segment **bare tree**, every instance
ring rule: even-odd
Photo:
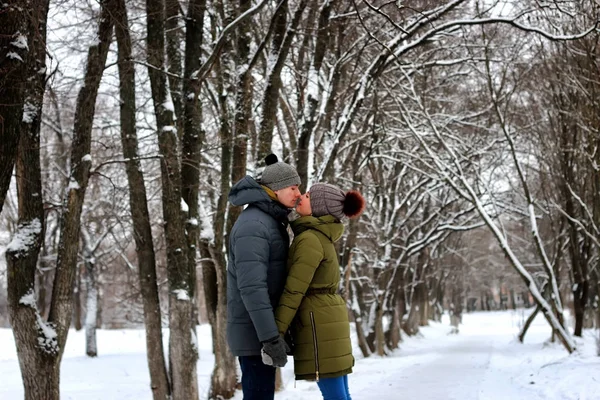
[[[132,55],[132,44],[125,0],[117,0],[114,13],[116,38],[118,46],[118,53],[121,108],[120,112],[121,138],[124,156],[126,160],[126,170],[129,186],[129,202],[131,211],[138,262],[138,271],[143,304],[144,323],[146,330],[146,340],[147,358],[153,395],[154,400],[168,399],[170,395],[170,387],[167,371],[163,346],[161,322],[161,313],[158,290],[156,266],[156,255],[153,242],[145,183],[138,154],[138,142],[135,122],[136,118],[135,73]]]
[[[96,97],[111,39],[113,24],[107,2],[103,2],[98,27],[98,42],[89,47],[84,85],[79,92],[74,125],[75,136],[72,149],[70,183],[61,225],[60,243],[51,305],[47,323],[40,315],[37,309],[35,297],[35,269],[43,231],[42,223],[41,182],[39,151],[39,125],[44,84],[40,85],[40,78],[32,75],[33,86],[31,92],[37,91],[38,97],[32,96],[38,106],[32,107],[30,117],[24,120],[24,124],[38,124],[36,128],[25,134],[29,147],[21,149],[19,157],[24,180],[19,189],[21,232],[15,237],[7,255],[10,270],[9,296],[11,319],[17,345],[24,384],[26,399],[58,399],[60,363],[72,316],[73,290],[78,248],[81,210],[89,175],[91,162],[90,149],[92,122],[94,115]],[[29,48],[34,49],[32,63],[43,66],[45,58],[45,26],[47,7],[47,3],[34,8],[39,14],[34,22],[44,24],[30,31]],[[34,69],[37,75],[44,70]]]
[[[198,390],[196,364],[198,356],[193,308],[193,292],[195,284],[190,270],[188,244],[185,232],[185,221],[189,214],[189,206],[183,197],[182,186],[181,159],[179,149],[179,139],[174,121],[174,108],[165,73],[165,0],[146,0],[147,20],[147,49],[148,65],[158,136],[159,150],[162,157],[161,161],[162,203],[167,250],[167,267],[169,283],[169,368],[173,397],[179,399],[198,399]]]

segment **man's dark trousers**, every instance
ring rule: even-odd
[[[243,400],[273,400],[275,389],[275,376],[276,368],[263,364],[261,356],[240,356],[239,359],[242,375],[242,380]]]

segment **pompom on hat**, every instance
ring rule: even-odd
[[[353,190],[345,192],[336,186],[324,183],[318,183],[311,186],[309,190],[311,207],[313,216],[318,217],[326,215],[331,215],[340,220],[345,216],[351,218],[356,218],[364,211],[366,203],[360,192]]]
[[[280,190],[292,186],[301,184],[301,180],[295,168],[288,164],[283,162],[280,162],[275,154],[269,154],[265,159],[266,167],[265,167],[259,180],[260,184],[266,186],[274,191]]]

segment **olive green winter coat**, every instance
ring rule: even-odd
[[[319,218],[308,216],[302,217],[291,223],[295,236],[289,251],[288,262],[288,275],[283,293],[275,313],[275,317],[278,329],[282,336],[290,327],[294,343],[294,364],[296,379],[315,380],[346,375],[351,372],[354,364],[351,342],[347,307],[342,297],[337,293],[340,281],[340,273],[338,259],[333,243],[340,238],[343,232],[343,225],[332,216],[328,215]]]

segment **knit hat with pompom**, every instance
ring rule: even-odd
[[[275,154],[269,154],[265,159],[266,165],[259,180],[260,184],[266,186],[272,190],[275,191],[288,187],[301,184],[301,180],[295,168],[288,164],[283,162],[280,162]]]
[[[357,217],[365,210],[365,201],[360,192],[353,190],[346,192],[346,193],[336,186],[324,183],[318,183],[311,186],[309,190],[310,202],[313,216],[318,217],[326,215],[331,215],[340,220],[345,216],[351,218]]]

